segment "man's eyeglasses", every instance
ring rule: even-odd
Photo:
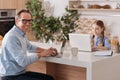
[[[23,24],[28,24],[26,23],[32,24],[33,20],[31,19],[19,19],[21,20]]]

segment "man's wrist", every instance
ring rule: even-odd
[[[37,53],[38,58],[39,58],[43,57],[41,55],[41,53]]]

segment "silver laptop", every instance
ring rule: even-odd
[[[70,33],[69,36],[70,43],[71,47],[76,47],[80,50],[78,51],[92,51],[91,44],[91,38],[90,34],[80,34],[74,33]]]
[[[30,43],[39,47],[47,49],[51,47],[56,48],[58,53],[57,53],[56,57],[61,57],[62,55],[62,48],[63,48],[65,44],[64,40],[61,44],[55,44],[43,43],[34,42],[30,42]],[[31,50],[31,52],[32,52],[32,51]]]

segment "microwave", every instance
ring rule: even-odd
[[[0,18],[6,18],[15,17],[16,11],[15,9],[0,9]]]

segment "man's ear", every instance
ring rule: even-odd
[[[16,25],[17,23],[18,25],[19,20],[17,17],[15,20]]]

